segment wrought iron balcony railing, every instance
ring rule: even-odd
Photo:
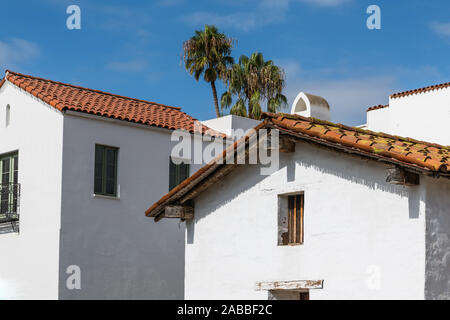
[[[16,183],[9,183],[7,184],[0,184],[0,223],[9,222],[14,222],[19,220],[20,195],[20,184]]]

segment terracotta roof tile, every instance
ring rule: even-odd
[[[442,176],[450,178],[450,147],[422,141],[379,133],[316,119],[303,117],[298,115],[263,113],[262,117],[264,121],[254,129],[257,131],[262,128],[275,128],[280,130],[280,134],[290,135],[297,139],[325,146],[339,151],[353,154],[398,166],[432,176]],[[245,136],[227,149],[220,155],[177,186],[155,203],[146,211],[146,215],[157,218],[163,210],[165,206],[176,202],[184,195],[197,187],[202,182],[214,176],[215,172],[219,172],[219,167],[224,165],[226,157],[237,150],[238,146],[249,140],[249,136]]]
[[[315,119],[302,117],[297,115],[269,114],[265,113],[264,117],[281,129],[296,132],[312,137],[316,137],[322,139],[327,142],[332,142],[349,148],[362,150],[377,155],[381,155],[395,161],[400,161],[406,164],[411,164],[420,168],[434,172],[450,172],[450,147],[440,145],[427,142],[419,141],[409,138],[404,138],[343,125]],[[309,129],[305,129],[305,126],[299,126],[299,123],[310,124],[315,124]],[[339,128],[339,134],[329,128]]]
[[[110,118],[173,130],[178,129],[183,129],[192,133],[194,132],[196,119],[181,111],[179,107],[174,107],[152,102],[131,98],[97,90],[90,89],[18,73],[7,70],[5,78],[0,82],[0,88],[6,78],[9,82],[33,95],[48,104],[61,111],[68,110],[77,111]],[[211,135],[224,137],[224,135],[205,126],[202,126],[202,134],[206,133]]]
[[[448,83],[444,83],[425,87],[417,89],[410,90],[402,92],[392,94],[390,97],[391,99],[403,97],[415,94],[417,94],[431,91],[443,89],[449,87],[450,87],[450,82],[446,82]]]
[[[367,112],[380,109],[387,108],[390,106],[388,105],[376,105],[378,106],[373,106],[367,109]]]

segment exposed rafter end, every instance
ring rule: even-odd
[[[285,135],[280,135],[279,140],[279,151],[282,152],[287,153],[291,153],[295,152],[295,141],[291,138]]]
[[[163,212],[155,218],[156,222],[162,219],[163,218],[178,218],[184,220],[190,220],[194,218],[194,207],[189,205],[169,205],[167,206],[166,206]]]
[[[407,186],[416,186],[420,184],[420,178],[419,174],[407,171],[401,168],[397,167],[391,167],[387,169],[387,173],[386,182],[393,184]]]

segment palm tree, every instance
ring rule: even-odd
[[[205,25],[204,30],[196,30],[195,35],[183,43],[184,61],[186,69],[198,81],[202,74],[205,81],[210,83],[212,89],[215,108],[216,116],[220,118],[220,113],[215,82],[218,78],[224,81],[227,69],[235,62],[230,55],[233,44],[233,39],[218,31],[217,27],[210,25]]]
[[[237,98],[235,103],[231,108],[229,113],[255,119],[260,119],[262,110],[261,105],[262,100],[267,102],[267,110],[270,112],[276,112],[282,107],[287,106],[287,99],[282,93],[285,83],[285,78],[284,71],[270,60],[265,61],[261,53],[256,52],[249,57],[242,55],[239,60],[239,64],[234,64],[228,71],[225,79],[228,89],[221,97],[221,104],[222,108],[227,108],[231,106],[233,99],[233,95]]]

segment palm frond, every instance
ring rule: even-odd
[[[231,108],[230,113],[231,114],[240,116],[245,117],[247,117],[247,111],[245,105],[245,101],[242,99],[238,99],[235,105]]]
[[[231,92],[227,91],[223,93],[221,97],[221,108],[224,109],[230,107],[230,106],[232,102],[232,96]]]

